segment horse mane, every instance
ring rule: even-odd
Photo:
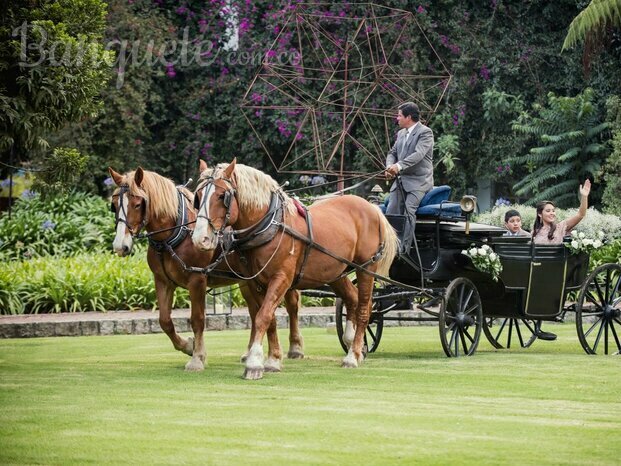
[[[147,202],[147,209],[146,216],[150,219],[154,218],[175,220],[178,214],[179,202],[175,185],[173,181],[158,174],[151,171],[143,170],[143,179],[139,187],[135,181],[135,170],[126,174],[125,179],[129,187],[129,194],[145,198]],[[187,191],[188,196],[192,195]]]
[[[256,210],[269,207],[272,193],[275,192],[280,192],[283,199],[283,205],[290,214],[295,214],[297,211],[292,199],[285,193],[277,182],[269,175],[257,169],[240,163],[236,163],[233,174],[235,181],[237,193],[237,198],[241,209],[247,210],[250,209]],[[210,176],[216,178],[222,178],[223,171],[230,165],[227,163],[220,163],[214,168],[208,170],[201,175],[201,180]]]

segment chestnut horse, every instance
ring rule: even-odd
[[[253,289],[260,293],[261,306],[256,317],[256,331],[246,362],[244,377],[248,379],[261,379],[264,370],[262,340],[277,305],[288,289],[316,288],[326,283],[344,300],[348,313],[345,338],[350,350],[342,362],[343,367],[357,367],[363,360],[363,341],[370,314],[374,275],[366,272],[386,275],[398,250],[398,237],[379,209],[362,198],[355,196],[337,196],[315,203],[308,209],[309,223],[298,210],[293,201],[270,176],[254,168],[236,163],[235,159],[229,164],[221,164],[210,170],[201,162],[201,178],[195,193],[195,206],[199,207],[195,229],[192,236],[195,246],[211,252],[219,246],[237,250],[245,267],[237,268],[230,264],[232,270],[249,280]],[[356,270],[358,291],[345,274],[352,268]],[[226,230],[230,225],[235,231]]]
[[[189,371],[199,371],[204,369],[206,351],[204,346],[203,331],[205,327],[205,293],[208,285],[213,288],[239,282],[235,280],[186,271],[180,262],[171,255],[171,250],[189,267],[204,268],[210,265],[214,257],[214,251],[202,251],[194,247],[187,228],[182,223],[192,223],[196,218],[196,213],[190,201],[192,193],[184,188],[176,188],[172,181],[153,172],[146,171],[139,167],[136,171],[122,175],[109,168],[109,173],[118,187],[112,196],[112,207],[116,215],[116,234],[113,244],[114,251],[123,257],[132,251],[134,237],[143,227],[150,235],[147,261],[154,276],[159,312],[159,324],[172,342],[175,349],[193,356],[184,368]],[[191,326],[195,337],[184,339],[176,331],[171,316],[172,302],[175,289],[180,286],[189,290],[191,302]],[[298,327],[299,292],[291,292],[286,294],[285,299],[290,325],[290,346],[288,357],[293,358],[303,358],[303,340]],[[269,362],[267,370],[280,371],[282,357],[274,318],[268,328],[269,350]],[[254,317],[259,308],[259,303],[250,289],[242,282],[241,291],[248,304],[252,322],[251,341],[255,332]],[[234,256],[228,260],[236,261]]]

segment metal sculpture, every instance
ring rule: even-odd
[[[421,109],[421,120],[429,121],[447,89],[451,76],[412,12],[380,6],[372,3],[346,4],[340,12],[331,11],[333,4],[301,3],[295,6],[266,55],[260,69],[247,89],[241,104],[242,112],[276,170],[281,173],[322,174],[343,176],[365,173],[383,168],[385,155],[394,139],[396,106],[403,101],[415,101]],[[284,59],[295,55],[296,60]]]

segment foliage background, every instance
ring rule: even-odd
[[[273,173],[273,168],[240,114],[239,105],[259,63],[239,64],[232,50],[226,47],[233,30],[226,25],[231,8],[238,23],[238,51],[261,57],[274,41],[295,2],[213,0],[209,4],[199,1],[136,0],[132,2],[113,0],[109,3],[106,39],[141,39],[143,57],[146,43],[152,39],[156,45],[182,38],[185,31],[191,39],[201,38],[212,44],[210,60],[206,66],[172,64],[163,58],[156,63],[131,63],[123,75],[123,86],[118,88],[118,68],[111,70],[112,78],[103,93],[104,107],[98,117],[67,126],[61,134],[49,135],[55,144],[74,146],[91,155],[91,178],[84,180],[85,189],[100,190],[109,164],[119,171],[134,169],[139,163],[181,182],[195,176],[199,157],[211,163],[229,160],[235,155],[245,162]],[[414,3],[403,0],[389,0],[383,5],[412,11],[454,77],[439,112],[430,121],[438,140],[436,182],[452,184],[457,196],[477,185],[482,179],[497,182],[498,194],[518,202],[528,200],[532,193],[515,196],[511,186],[538,168],[533,164],[513,162],[542,143],[537,136],[514,132],[512,122],[532,120],[547,103],[549,92],[559,96],[578,96],[589,86],[593,93],[594,125],[606,120],[606,100],[621,90],[621,73],[617,72],[621,50],[617,35],[591,59],[589,75],[583,72],[581,48],[559,53],[569,23],[588,2],[571,0],[551,2],[541,0],[472,2],[449,0]],[[348,14],[347,2],[326,2],[325,14],[335,15]],[[595,173],[599,187],[593,191],[592,202],[599,205],[605,180],[601,171]],[[613,135],[610,129],[598,135],[598,142],[608,144]],[[264,131],[273,131],[274,148],[278,149],[278,130],[266,127]],[[577,186],[583,173],[566,174]],[[596,161],[603,164],[608,153],[596,153]],[[275,43],[278,51],[289,46],[286,40]],[[428,63],[428,71],[434,72],[434,63]]]

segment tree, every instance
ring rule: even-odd
[[[607,147],[602,141],[604,133],[611,125],[607,122],[601,122],[597,107],[594,103],[594,94],[592,89],[587,88],[584,92],[574,97],[561,97],[549,92],[547,106],[534,105],[536,116],[524,113],[513,125],[514,131],[533,137],[539,146],[531,149],[528,154],[514,158],[513,162],[525,164],[530,168],[530,173],[523,179],[514,185],[514,189],[517,194],[528,196],[531,204],[546,199],[554,201],[561,207],[574,205],[578,186],[588,176],[597,177],[607,152]]]
[[[105,50],[101,41],[105,25],[106,4],[101,0],[27,0],[19,2],[8,2],[1,12],[0,41],[0,152],[7,152],[13,145],[18,160],[27,160],[40,150],[49,147],[44,133],[56,130],[69,121],[75,121],[97,112],[100,108],[99,93],[108,80],[113,53]]]
[[[621,199],[621,98],[618,96],[612,96],[607,101],[607,120],[611,123],[612,137],[610,142],[612,151],[605,164],[602,170],[603,176],[605,183],[605,188],[602,197],[602,202],[607,213],[609,213],[621,216],[621,205],[618,200]]]
[[[586,8],[577,15],[571,23],[566,37],[563,43],[562,50],[568,49],[576,45],[577,43],[594,36],[601,35],[603,30],[608,26],[621,26],[621,0],[592,0]]]

